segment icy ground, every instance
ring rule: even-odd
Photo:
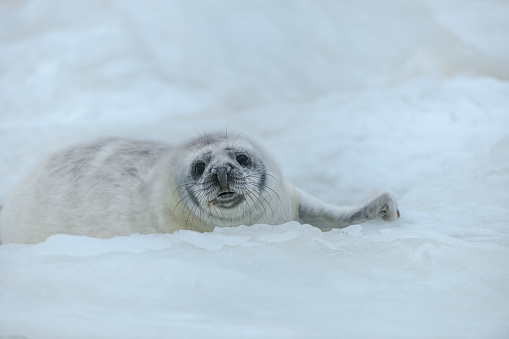
[[[398,198],[402,217],[395,223],[375,221],[325,233],[308,225],[293,223],[277,226],[262,225],[224,229],[205,234],[184,231],[166,235],[136,235],[105,240],[59,234],[38,245],[0,245],[0,338],[291,338],[509,338],[509,38],[509,3],[495,0],[447,1],[216,1],[4,1],[0,5],[0,204],[19,177],[41,155],[80,141],[114,135],[178,142],[207,130],[241,131],[265,144],[279,162],[287,179],[321,199],[336,204],[354,204],[376,187],[390,188]]]

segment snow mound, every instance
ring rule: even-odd
[[[176,337],[191,337],[206,334],[211,337],[324,337],[337,336],[374,338],[411,337],[501,338],[508,333],[509,295],[506,288],[509,277],[509,230],[507,226],[509,214],[509,137],[498,143],[489,154],[478,154],[408,193],[401,202],[401,219],[394,223],[375,221],[327,232],[293,222],[278,226],[260,225],[217,229],[211,233],[184,231],[161,235],[134,235],[106,240],[56,234],[38,245],[4,245],[0,247],[1,321],[2,333],[21,334],[31,337],[45,337],[58,332],[61,336],[98,337],[123,337],[128,336],[163,337],[170,333]]]

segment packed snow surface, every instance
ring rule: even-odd
[[[390,223],[377,220],[327,232],[293,222],[279,226],[261,225],[220,228],[211,233],[182,232],[99,239],[58,234],[36,245],[9,244],[0,246],[0,338],[509,338],[509,38],[509,3],[495,0],[339,1],[65,1],[8,1],[0,3],[0,205],[21,175],[41,156],[71,144],[104,136],[121,136],[179,142],[209,130],[243,133],[258,140],[275,156],[288,180],[322,200],[337,204],[355,204],[376,187],[392,190],[398,198],[401,219]]]

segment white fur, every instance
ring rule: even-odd
[[[248,225],[260,223],[279,224],[294,220],[310,223],[323,229],[342,227],[378,216],[383,216],[385,220],[394,220],[398,213],[394,196],[384,192],[378,192],[358,206],[338,207],[324,203],[295,188],[284,181],[276,164],[260,146],[245,138],[239,138],[229,146],[226,138],[212,134],[208,143],[203,143],[209,136],[202,137],[176,147],[161,143],[120,139],[107,139],[61,151],[39,163],[15,188],[3,208],[0,225],[0,242],[5,243],[34,243],[42,241],[51,235],[60,233],[107,238],[135,233],[167,233],[182,229],[190,229],[198,231],[212,231],[214,227]],[[209,152],[212,160],[217,162],[234,161],[225,149],[232,146],[258,158],[263,162],[267,189],[258,195],[250,194],[242,204],[232,209],[222,209],[208,203],[198,208],[186,195],[182,183],[188,182],[191,163],[205,152]]]

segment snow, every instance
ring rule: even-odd
[[[287,180],[325,201],[338,204],[354,204],[375,188],[388,188],[397,195],[402,218],[391,224],[376,220],[325,233],[311,226],[294,223],[218,229],[206,234],[185,231],[164,235],[134,235],[106,240],[58,234],[37,245],[0,245],[0,337],[19,336],[30,338],[270,338],[507,338],[509,334],[509,39],[509,4],[501,1],[327,1],[91,1],[25,1],[0,3],[0,201],[4,201],[17,179],[42,155],[81,141],[111,135],[178,142],[207,130],[227,130],[257,138],[278,160]]]

